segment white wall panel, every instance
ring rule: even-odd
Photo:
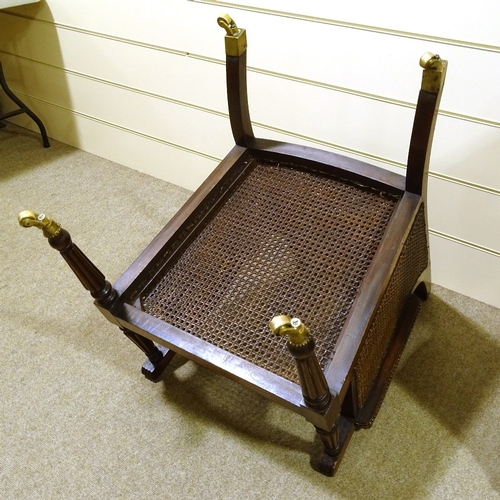
[[[61,82],[60,74],[61,70],[20,59],[18,68],[21,75],[31,74],[31,77],[20,81],[18,90],[65,109],[107,122],[113,125],[176,144],[182,147],[202,152],[206,155],[219,158],[225,155],[233,145],[227,118],[216,114],[201,112],[196,109],[187,107],[139,93],[70,74],[66,74],[64,90],[56,88]],[[213,134],[209,131],[226,129],[226,133]],[[9,65],[5,64],[5,73],[9,75]],[[50,124],[47,122],[48,131],[51,132]]]
[[[431,177],[429,181],[428,196],[428,209],[429,225],[431,229],[454,236],[459,239],[474,243],[479,246],[494,250],[500,255],[500,231],[493,229],[497,227],[500,210],[500,196],[484,192],[462,185]]]
[[[196,190],[217,165],[217,161],[153,138],[117,127],[88,117],[73,113],[69,111],[22,95],[23,101],[39,115],[44,117],[44,121],[50,124],[50,135],[57,138],[63,142],[147,174],[192,190]],[[33,130],[38,131],[32,121],[25,115],[21,115],[11,120],[17,124]],[[7,103],[5,110],[14,109],[11,103]],[[137,197],[147,196],[147,193],[137,193]]]
[[[250,74],[248,82],[251,118],[259,123],[270,124],[279,128],[293,131],[301,135],[313,137],[361,151],[369,151],[376,155],[404,162],[406,158],[413,117],[413,109],[364,98],[354,95],[336,92],[312,85],[301,85],[295,82],[259,74]]]
[[[472,247],[457,243],[451,240],[431,234],[430,239],[432,275],[432,281],[446,288],[457,291],[486,303],[499,307],[500,297],[500,275],[499,256],[480,251]]]
[[[500,102],[489,97],[489,93],[496,90],[496,82],[500,77],[500,48],[495,52],[478,50],[468,47],[450,45],[434,40],[400,38],[383,34],[297,20],[258,15],[250,12],[233,12],[243,18],[239,23],[247,29],[249,41],[249,65],[287,75],[291,75],[356,91],[412,103],[416,102],[421,75],[419,59],[422,54],[429,51],[439,54],[450,62],[446,92],[443,97],[442,108],[463,114],[475,116],[500,122]]]
[[[439,284],[500,307],[500,237],[498,231],[500,224],[500,60],[499,3],[479,0],[471,7],[427,0],[410,5],[392,0],[335,3],[316,0],[258,0],[226,2],[198,0],[153,0],[139,4],[130,0],[96,1],[50,0],[0,12],[0,54],[10,86],[41,115],[52,137],[190,189],[195,189],[232,145],[225,94],[223,30],[216,24],[217,15],[226,10],[247,31],[251,114],[256,135],[334,150],[403,174],[421,74],[417,59],[426,51],[438,53],[450,63],[434,141],[429,188],[429,209],[434,280]],[[31,128],[36,128],[25,115],[13,120]],[[8,110],[13,105],[0,94],[0,103]]]
[[[500,80],[500,45],[497,51],[478,50],[472,47],[451,45],[440,41],[397,37],[379,33],[292,19],[264,16],[251,12],[234,12],[242,18],[239,23],[247,29],[249,41],[249,66],[260,70],[276,72],[285,76],[294,76],[327,85],[333,85],[350,90],[415,104],[421,72],[418,63],[420,55],[427,51],[437,52],[450,61],[449,74],[441,109],[500,123],[500,101],[488,97],[496,91],[496,82]],[[111,25],[109,31],[91,33],[75,30],[72,25],[40,23],[10,16],[6,31],[0,37],[16,40],[8,45],[21,56],[24,48],[33,51],[35,59],[57,59],[58,51],[67,68],[71,70],[71,51],[80,65],[99,64],[110,67],[105,72],[115,71],[122,74],[131,73],[136,66],[138,73],[145,75],[154,70],[154,61],[148,66],[149,57],[154,57],[154,52],[164,50],[176,51],[181,54],[223,59],[222,30],[214,23],[220,8],[197,5],[201,11],[211,10],[197,15],[198,23],[190,30],[189,42],[184,35],[165,39],[163,44],[146,49],[144,39],[133,37],[131,31],[126,38],[120,37],[121,44],[130,47],[120,49],[117,41],[100,35],[117,36]],[[129,66],[127,51],[132,51],[135,42],[137,52],[148,51],[148,58],[132,58]],[[152,18],[145,22],[148,31],[159,30]],[[44,44],[32,44],[32,37],[43,37]],[[30,34],[13,38],[13,33]]]
[[[223,3],[227,6],[240,6],[245,9],[268,11],[277,11],[284,15],[298,15],[304,18],[315,18],[369,28],[392,30],[410,35],[418,34],[460,40],[475,40],[484,44],[500,45],[500,36],[497,22],[500,17],[500,4],[486,0],[478,0],[472,4],[461,2],[452,5],[448,2],[431,0],[422,0],[418,2],[404,3],[397,0],[381,0],[377,2],[364,1],[352,2],[325,2],[321,0],[310,0],[306,2],[299,0],[236,0]],[[198,3],[216,4],[221,2],[203,0]]]
[[[6,29],[0,30],[0,48],[7,52],[54,66],[62,70],[74,72],[131,88],[216,109],[223,112],[227,112],[225,88],[225,72],[223,64],[223,37],[218,35],[220,64],[194,58],[183,52],[179,53],[163,47],[148,48],[128,41],[122,41],[110,38],[104,38],[83,32],[68,29],[0,13],[0,23],[5,23]],[[29,36],[15,37],[24,30],[29,30]],[[43,43],[33,43],[33,40],[43,40]]]
[[[47,22],[71,27],[101,36],[106,35],[139,41],[145,44],[150,44],[192,52],[200,46],[200,40],[204,39],[204,45],[208,50],[211,45],[215,51],[221,42],[215,36],[203,37],[207,29],[215,33],[221,30],[217,25],[214,18],[214,7],[201,5],[184,0],[155,0],[139,3],[129,0],[88,0],[84,2],[72,0],[49,0],[37,6],[26,6],[12,9],[13,12],[43,20]],[[215,9],[216,14],[220,11],[220,7]]]
[[[439,116],[435,132],[431,166],[431,170],[439,173],[494,190],[500,195],[500,128],[444,116]]]

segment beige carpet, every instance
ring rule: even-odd
[[[395,379],[373,428],[355,433],[336,478],[324,478],[309,467],[309,455],[314,445],[314,429],[304,419],[193,363],[175,359],[162,381],[154,385],[140,374],[143,354],[97,312],[90,297],[38,230],[18,227],[16,214],[25,208],[45,212],[69,229],[75,241],[113,282],[189,196],[188,191],[53,141],[50,149],[42,149],[38,135],[10,125],[0,130],[1,290],[0,499],[248,499],[500,499],[500,375],[500,311],[437,286],[424,306]]]

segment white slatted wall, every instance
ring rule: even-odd
[[[150,0],[139,4],[130,0],[49,0],[41,3],[0,11],[0,57],[11,88],[42,117],[51,137],[182,186],[195,189],[233,145],[226,107],[223,30],[215,23],[219,13],[228,12],[247,33],[251,117],[256,135],[317,146],[366,160],[403,173],[421,72],[418,62],[421,53],[434,51],[450,62],[434,143],[429,188],[429,205],[433,282],[500,307],[500,30],[500,2],[477,0],[472,10],[463,3],[424,0],[412,3],[362,0],[341,4],[319,0],[254,0],[227,2],[195,0]],[[25,115],[13,121],[34,129]],[[11,105],[2,94],[0,100],[7,111]]]

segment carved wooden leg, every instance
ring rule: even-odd
[[[142,367],[142,374],[149,380],[156,382],[159,380],[164,370],[173,358],[175,356],[175,352],[155,344],[150,340],[125,328],[120,328],[127,337],[146,354],[147,358],[148,358]]]
[[[328,410],[332,402],[333,398],[328,387],[326,379],[315,354],[315,343],[306,326],[297,318],[292,319],[287,316],[277,316],[271,321],[270,326],[272,332],[279,335],[288,335],[289,339],[287,346],[296,363],[300,383],[305,404],[318,413],[323,414]],[[342,451],[346,447],[341,445],[351,436],[353,425],[345,419],[339,420],[329,429],[315,428],[323,444],[323,453],[317,467],[320,472],[328,476],[333,476],[340,461]],[[339,431],[339,422],[343,423],[342,440]]]
[[[118,294],[102,273],[90,260],[73,242],[69,233],[57,223],[43,214],[39,214],[29,211],[19,213],[19,223],[24,227],[36,227],[42,230],[50,245],[58,250],[82,284],[90,293],[95,300],[96,304],[105,310],[110,310],[116,303],[118,299]],[[174,352],[156,345],[152,341],[125,328],[121,328],[125,335],[145,353],[148,358],[142,368],[142,372],[149,380],[157,381],[165,368],[174,356]]]
[[[332,477],[336,472],[346,450],[350,439],[355,429],[355,425],[353,420],[340,415],[333,429],[328,432],[316,427],[317,434],[322,442],[323,448],[323,452],[318,463],[312,463],[313,467],[326,476]]]
[[[21,226],[26,227],[36,227],[42,230],[44,235],[48,240],[50,246],[59,251],[62,256],[86,290],[88,290],[98,305],[106,309],[110,309],[116,302],[118,298],[117,292],[105,278],[103,274],[78,247],[74,244],[68,231],[61,227],[61,225],[43,214],[39,214],[31,211],[24,211],[19,214],[18,219]]]
[[[339,436],[339,431],[337,422],[332,430],[328,431],[316,427],[316,431],[323,444],[323,452],[317,465],[318,471],[327,476],[333,476],[336,471],[337,464],[339,461],[340,441]]]

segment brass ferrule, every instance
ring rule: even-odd
[[[421,90],[438,94],[443,85],[447,67],[447,61],[441,59],[440,56],[427,52],[420,57],[420,66],[424,68],[422,80]]]
[[[19,224],[23,227],[36,227],[42,230],[45,237],[50,239],[58,235],[62,229],[60,224],[59,224],[50,218],[46,217],[45,214],[40,214],[27,210],[26,210],[19,213],[18,218]]]
[[[276,335],[287,335],[289,339],[289,343],[295,346],[304,346],[312,340],[309,330],[298,318],[291,318],[285,315],[280,315],[273,318],[269,324],[269,327],[272,333]]]
[[[245,51],[247,47],[246,30],[238,28],[232,18],[227,14],[223,14],[218,17],[217,21],[220,26],[225,29],[226,33],[225,40],[225,47],[226,55],[231,56],[241,56]]]

